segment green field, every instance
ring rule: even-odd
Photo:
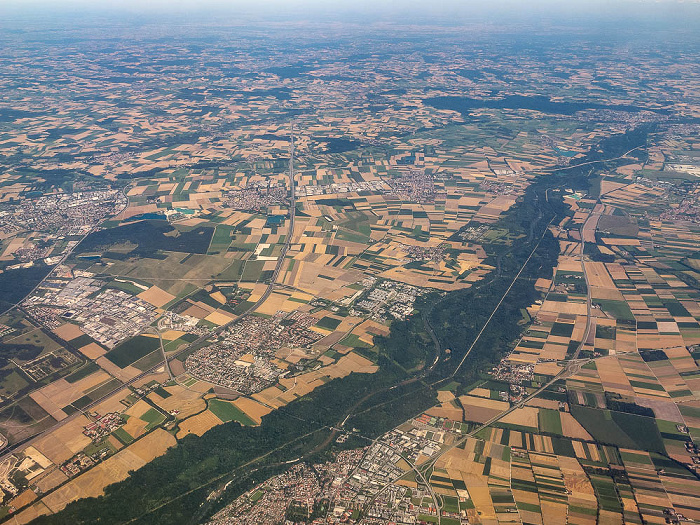
[[[120,427],[112,433],[119,441],[125,445],[127,445],[134,441],[134,439],[127,431]]]
[[[449,496],[442,496],[443,504],[443,510],[447,512],[455,513],[459,513],[459,502],[458,498]],[[442,521],[444,522],[444,518]]]
[[[208,403],[209,410],[220,419],[225,422],[236,421],[246,426],[255,426],[257,423],[235,406],[229,402],[216,399],[211,399]]]
[[[233,226],[221,224],[217,225],[209,247],[208,254],[212,254],[225,253],[228,249],[231,243],[231,232],[236,228]]]
[[[262,274],[265,261],[259,261],[256,260],[252,261],[246,261],[241,278],[241,281],[248,282],[257,282]]]
[[[98,365],[93,362],[88,362],[77,370],[64,378],[68,383],[74,383],[84,378],[100,369]]]
[[[616,445],[623,448],[639,449],[664,453],[665,450],[662,437],[653,418],[609,410],[603,410],[577,406],[571,406],[571,413],[598,442]]]
[[[634,440],[640,449],[665,453],[665,449],[662,438],[659,431],[654,418],[614,411],[612,414],[613,421],[628,435]]]
[[[108,260],[111,264],[107,269],[102,265],[91,267],[94,271],[116,275],[126,275],[138,281],[151,283],[174,295],[179,296],[186,290],[192,291],[192,282],[188,282],[187,279],[197,282],[214,278],[231,264],[231,260],[222,255],[191,254],[187,257],[183,257],[183,252],[166,252],[163,259],[149,258],[144,258],[120,260]],[[183,281],[163,280],[169,279],[173,276],[186,277]]]
[[[113,391],[117,388],[122,384],[117,378],[111,378],[106,381],[98,385],[92,389],[86,392],[86,397],[88,397],[93,401],[99,399],[105,395]]]
[[[162,423],[166,418],[161,412],[154,408],[152,408],[139,417],[140,419],[147,422],[146,431],[148,431],[156,427]]]
[[[599,305],[603,311],[611,315],[617,319],[633,321],[635,318],[626,301],[621,301],[602,299],[595,299],[595,303]]]
[[[561,435],[563,435],[560,415],[558,411],[551,409],[546,409],[540,408],[538,415],[539,431],[544,432]]]
[[[334,330],[341,324],[341,320],[326,316],[319,320],[316,326],[329,330]]]
[[[123,343],[122,343],[106,354],[105,357],[110,361],[121,368],[128,366],[159,348],[159,339],[155,337],[138,336]]]
[[[351,333],[339,342],[340,344],[351,347],[356,348],[371,348],[371,345],[361,340],[357,334],[353,334]]]

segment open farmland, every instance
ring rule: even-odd
[[[242,12],[207,23],[205,15],[97,19],[88,8],[74,25],[59,17],[9,18],[0,30],[0,88],[0,410],[0,523],[306,523],[571,524],[682,523],[700,517],[700,255],[699,39],[691,17],[662,31],[652,17],[642,33],[622,20],[609,40],[590,21],[486,24],[462,20],[374,20],[310,21],[280,10],[274,22]]]

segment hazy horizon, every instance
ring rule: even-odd
[[[231,0],[108,0],[97,3],[87,0],[5,0],[0,7],[0,13],[6,16],[39,17],[49,14],[82,15],[88,14],[179,15],[184,14],[203,16],[218,14],[307,18],[375,17],[381,21],[402,20],[457,23],[461,21],[478,19],[515,20],[559,19],[575,22],[579,19],[602,21],[648,21],[654,23],[678,22],[685,25],[700,21],[700,0],[618,0],[612,3],[608,0],[569,1],[533,0],[526,3],[516,0],[481,0],[468,2],[451,0],[428,2],[421,0],[342,0],[330,3],[320,0]]]

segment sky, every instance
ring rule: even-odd
[[[168,15],[190,13],[202,16],[221,13],[269,16],[317,17],[342,19],[347,16],[362,17],[374,17],[385,20],[400,19],[448,21],[455,23],[461,20],[488,19],[494,20],[562,19],[573,21],[580,19],[609,21],[613,20],[626,21],[644,20],[658,22],[677,21],[681,23],[700,22],[700,0],[0,0],[0,13],[41,14],[56,12],[79,14],[87,12]]]
[[[104,9],[130,11],[189,11],[228,10],[305,11],[309,12],[374,11],[399,13],[406,10],[415,12],[476,13],[503,12],[526,13],[540,13],[545,12],[568,13],[596,12],[607,13],[621,13],[635,9],[654,11],[660,11],[700,5],[700,0],[3,0],[1,4],[14,9],[32,10],[38,8],[99,10]]]

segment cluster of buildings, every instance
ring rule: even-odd
[[[369,313],[372,319],[380,322],[384,322],[393,318],[403,320],[414,312],[416,298],[425,292],[417,287],[396,281],[384,280],[374,287],[377,279],[371,278],[364,279],[362,285],[371,290],[354,304],[350,315],[364,315]]]
[[[430,488],[419,483],[417,488],[407,491],[397,481],[411,471],[413,464],[419,465],[435,455],[441,450],[441,445],[452,441],[450,434],[443,431],[436,431],[417,421],[412,421],[408,428],[404,425],[383,435],[368,449],[359,465],[345,481],[333,502],[334,508],[362,510],[366,518],[380,519],[382,523],[392,522],[401,523],[416,523],[417,514],[427,512],[414,504],[411,498],[419,494],[429,495]]]
[[[165,331],[172,330],[186,332],[193,332],[199,335],[203,335],[208,329],[201,327],[197,327],[199,319],[195,317],[176,313],[172,311],[165,311],[158,321],[158,329],[161,331]]]
[[[128,203],[124,194],[116,190],[102,190],[81,192],[48,194],[37,198],[24,198],[0,204],[0,233],[5,237],[22,234],[22,232],[32,232],[31,237],[16,243],[2,255],[23,264],[44,260],[48,264],[55,264],[54,258],[71,249],[77,242],[69,237],[82,237],[88,233],[104,218],[114,214]]]
[[[235,190],[231,191],[226,194],[226,205],[234,209],[245,210],[264,210],[269,207],[286,203],[287,199],[288,191],[286,187],[282,185],[269,186],[267,185],[251,185],[239,190]]]
[[[89,296],[96,293],[102,288],[102,284],[92,278],[79,276],[71,280],[54,277],[47,278],[34,292],[23,301],[23,306],[31,312],[33,316],[49,328],[54,329],[63,324],[62,315],[69,310],[86,301]]]
[[[694,194],[685,198],[676,206],[670,206],[659,216],[663,220],[677,220],[690,221],[697,224],[700,224],[700,194]]]
[[[402,245],[402,249],[406,251],[408,259],[415,261],[426,261],[439,262],[443,260],[447,245],[443,243],[437,246],[429,247],[410,245]]]
[[[398,485],[391,485],[375,499],[373,503],[366,509],[364,523],[371,525],[377,525],[389,523],[404,524],[414,524],[425,523],[424,519],[427,515],[431,519],[437,519],[437,510],[431,493],[426,485],[421,485],[415,488],[410,488]]]
[[[102,289],[102,283],[86,275],[70,280],[54,278],[46,281],[30,296],[24,300],[23,305],[31,314],[45,325],[53,329],[68,321],[79,324],[82,331],[109,349],[126,339],[137,335],[157,318],[156,307],[124,291],[115,289]]]
[[[384,524],[388,523],[417,524],[427,516],[437,519],[438,511],[432,489],[420,475],[410,476],[414,464],[419,467],[462,436],[463,427],[459,423],[453,427],[446,419],[423,415],[383,435],[367,448],[341,452],[333,462],[313,466],[300,464],[252,489],[217,514],[209,525],[268,523],[296,523],[292,518],[302,509],[308,509],[307,523],[329,524],[354,523]],[[320,501],[325,512],[318,513]],[[409,478],[416,482],[405,483],[401,481]]]
[[[686,451],[690,456],[690,458],[693,464],[688,466],[689,469],[693,470],[696,474],[700,474],[700,451],[697,444],[695,444],[692,440],[684,441],[684,446]],[[677,425],[677,429],[683,433],[688,434],[688,428],[684,425]]]
[[[309,329],[319,320],[299,311],[287,314],[280,312],[268,319],[258,316],[249,316],[232,326],[222,334],[217,342],[199,350],[188,357],[185,363],[186,370],[195,377],[247,394],[255,393],[274,383],[284,370],[277,365],[275,355],[281,348],[309,349],[315,342],[322,338],[323,334]]]
[[[388,193],[401,199],[413,202],[424,203],[428,203],[435,200],[436,190],[433,177],[422,170],[411,169],[407,173],[403,173],[400,177],[389,179],[387,181],[391,189]]]
[[[60,470],[69,477],[76,476],[110,456],[115,451],[107,443],[103,441],[106,437],[126,423],[122,415],[116,412],[112,412],[100,417],[98,416],[95,421],[84,427],[83,433],[92,439],[93,443],[96,444],[103,442],[101,448],[98,448],[88,455],[84,451],[79,452],[60,467]]]
[[[61,348],[48,353],[22,365],[18,364],[22,371],[31,377],[35,381],[39,381],[49,376],[55,372],[79,363],[81,359],[66,349]]]
[[[364,452],[363,449],[340,452],[334,461],[321,464],[310,465],[303,463],[297,464],[284,473],[268,480],[242,495],[231,504],[215,515],[209,525],[257,525],[263,523],[285,523],[289,509],[307,508],[311,517],[315,508],[319,508],[318,502],[323,502],[327,513],[337,519],[336,523],[348,522],[353,516],[353,511],[337,507],[329,507],[328,503],[333,501],[348,475],[358,464]],[[314,519],[313,523],[328,523],[325,516],[320,516]]]
[[[44,259],[50,259],[50,256],[54,249],[54,246],[50,243],[46,243],[42,242],[38,243],[32,242],[26,242],[22,247],[15,249],[12,253],[13,258],[19,263],[10,269],[26,267],[26,263],[30,263]],[[51,260],[47,261],[49,265]]]
[[[388,188],[386,184],[380,180],[373,180],[369,181],[362,181],[347,183],[335,183],[324,185],[305,185],[300,188],[301,195],[309,196],[329,194],[341,194],[355,192],[386,192]]]
[[[464,426],[460,423],[424,414],[383,435],[368,450],[363,460],[346,482],[347,492],[341,494],[345,499],[336,498],[333,505],[342,507],[361,508],[364,517],[361,523],[378,524],[392,523],[409,524],[423,523],[426,517],[437,519],[438,511],[432,488],[421,474],[410,475],[412,470],[419,467],[440,453],[447,446],[453,445],[463,434]]]
[[[653,122],[660,122],[667,121],[669,116],[649,111],[627,111],[608,109],[590,109],[576,113],[576,120],[586,122],[613,122],[626,124],[630,127],[635,127],[641,124]]]
[[[113,214],[115,210],[126,205],[127,201],[123,193],[117,190],[102,190],[97,191],[50,194],[35,198],[27,198],[11,204],[4,204],[0,212],[0,232],[5,233],[22,230],[49,232],[64,236],[84,234],[102,219],[108,215]]]
[[[495,196],[510,195],[518,192],[519,188],[510,182],[503,182],[498,180],[485,180],[480,184],[481,190],[486,192]],[[515,172],[510,173],[515,175]]]
[[[116,412],[111,412],[99,417],[93,422],[84,427],[83,434],[93,440],[93,442],[97,442],[107,436],[126,423],[126,422],[120,413]]]
[[[73,477],[79,474],[85,470],[95,465],[96,461],[82,452],[81,451],[60,467],[60,470],[69,477]],[[109,448],[105,447],[105,455],[108,455]]]
[[[519,364],[509,360],[507,355],[497,366],[492,369],[491,376],[496,380],[505,382],[510,384],[510,390],[498,392],[500,397],[503,401],[508,401],[516,403],[522,400],[527,394],[525,383],[529,384],[534,378],[535,363]]]
[[[460,238],[465,241],[476,241],[480,239],[489,229],[489,225],[481,225],[476,227],[470,226],[458,234]]]
[[[0,323],[0,337],[3,337],[13,332],[14,332],[15,329],[9,326]]]

